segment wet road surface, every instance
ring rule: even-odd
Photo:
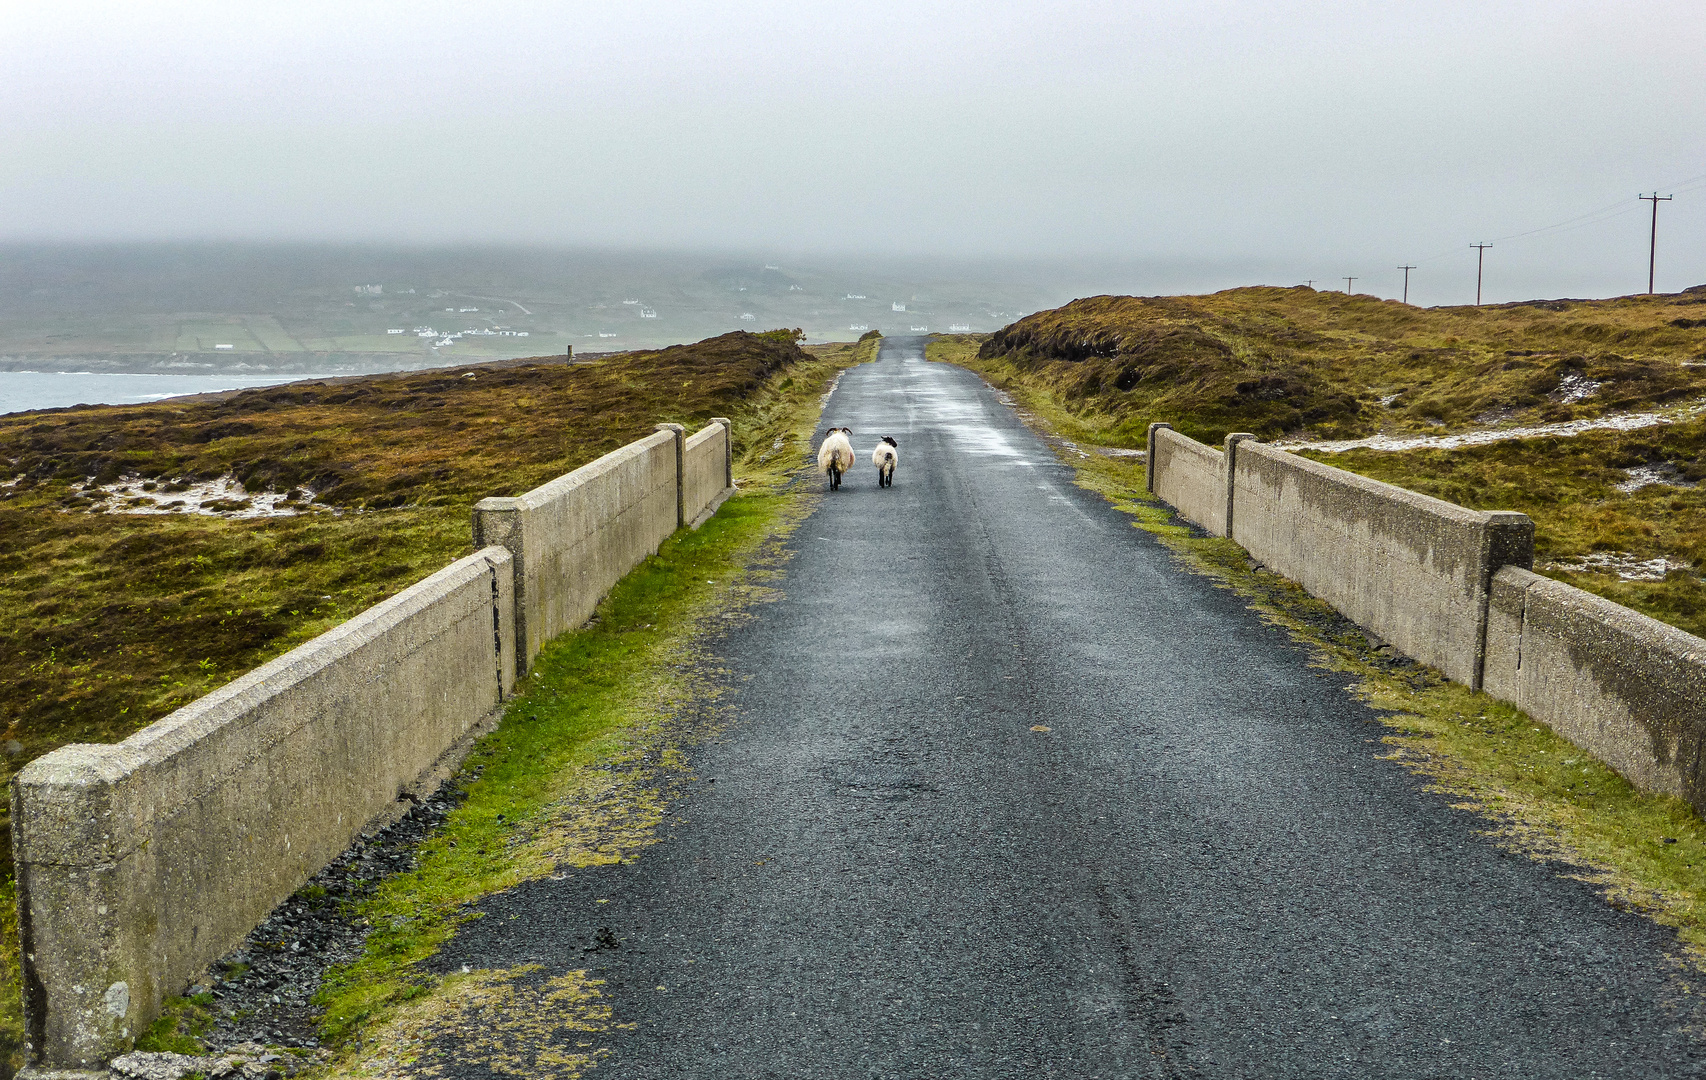
[[[1706,1071],[1673,1000],[1670,935],[1546,867],[1503,852],[1476,832],[1486,827],[1377,754],[1382,730],[1371,711],[1308,666],[1306,653],[1208,580],[1179,570],[1162,547],[1091,493],[970,373],[923,361],[920,339],[889,339],[877,362],[846,373],[818,426],[851,426],[861,465],[795,534],[785,593],[720,646],[736,677],[739,723],[694,755],[700,782],[679,811],[688,821],[630,865],[577,872],[491,898],[440,958],[443,966],[589,968],[627,1029],[604,1036],[597,1078],[1112,1077],[1681,1077]],[[900,443],[894,487],[880,491],[868,453],[883,434]],[[491,1075],[471,1060],[458,1075]]]

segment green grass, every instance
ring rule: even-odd
[[[8,780],[28,761],[70,741],[112,742],[362,611],[471,551],[469,507],[486,494],[517,494],[650,432],[656,422],[679,421],[696,430],[713,414],[734,418],[737,455],[774,441],[795,402],[792,379],[810,383],[856,357],[852,344],[811,355],[796,347],[792,331],[738,335],[576,366],[553,364],[395,377],[248,391],[215,401],[58,410],[0,418],[0,506],[0,677],[11,691],[0,699],[0,779]],[[254,491],[308,484],[335,510],[280,519],[243,520],[175,515],[140,517],[107,512],[76,489],[82,478],[141,474],[162,483],[233,473]],[[0,1060],[17,1055],[22,1033],[16,966],[17,930],[10,905],[0,919],[0,995]],[[11,889],[10,829],[0,831],[0,888]]]
[[[1176,554],[1182,566],[1240,594],[1265,618],[1312,648],[1315,666],[1355,677],[1353,692],[1376,709],[1389,732],[1375,751],[1422,775],[1456,805],[1481,815],[1494,841],[1537,861],[1565,863],[1569,873],[1595,884],[1611,904],[1639,912],[1676,932],[1691,971],[1706,969],[1706,822],[1682,799],[1639,791],[1602,763],[1511,706],[1443,679],[1437,672],[1374,648],[1360,630],[1294,583],[1256,567],[1244,550],[1226,538],[1206,537],[1144,491],[1143,463],[1094,456],[1074,461],[1080,485],[1102,494]],[[1046,392],[1019,385],[1011,391],[1037,424],[1069,431],[1083,416],[1056,403]],[[929,358],[946,360],[961,354],[952,342],[932,341]]]
[[[679,532],[614,588],[588,626],[549,642],[506,710],[502,725],[474,748],[455,780],[464,797],[443,828],[421,847],[415,871],[389,879],[351,915],[374,927],[360,960],[330,973],[317,1001],[324,1009],[323,1037],[355,1054],[385,1038],[383,1026],[404,1004],[417,1009],[456,993],[459,981],[433,978],[420,967],[469,916],[467,904],[540,875],[630,859],[662,835],[672,790],[691,773],[684,754],[716,712],[716,671],[701,649],[702,636],[767,599],[783,558],[780,543],[817,496],[793,484],[810,444],[818,398],[837,370],[874,357],[875,344],[814,347],[811,355],[772,377],[736,409],[738,493],[698,530]],[[179,999],[152,1037],[163,1045],[186,1034],[173,1015],[197,1015]]]

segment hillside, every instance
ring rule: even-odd
[[[1194,297],[1094,297],[1031,315],[988,337],[976,358],[985,374],[1019,378],[1108,442],[1137,447],[1150,420],[1167,420],[1192,437],[1213,441],[1236,429],[1272,439],[1283,435],[1343,438],[1386,432],[1426,433],[1517,421],[1558,422],[1706,395],[1706,285],[1682,294],[1597,301],[1554,300],[1481,307],[1424,309],[1369,297],[1296,288],[1251,287]]]
[[[1017,395],[1066,435],[1088,445],[1141,447],[1150,421],[1166,421],[1197,439],[1216,443],[1227,431],[1248,430],[1331,464],[1477,509],[1520,510],[1537,522],[1537,570],[1706,637],[1706,487],[1706,292],[1701,287],[1678,294],[1593,301],[1555,300],[1475,308],[1421,309],[1367,297],[1305,289],[1243,288],[1201,297],[1095,297],[1030,316],[985,339],[939,339],[931,356],[964,364]],[[1311,441],[1372,436],[1481,438],[1540,424],[1542,431],[1480,445],[1424,445],[1401,451],[1359,448],[1336,452],[1310,448]],[[1582,431],[1545,427],[1583,421],[1610,422],[1637,410],[1656,414],[1639,427]]]

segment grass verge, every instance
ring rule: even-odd
[[[336,983],[343,1031],[416,984],[388,981],[455,923],[439,902],[504,886],[539,867],[519,840],[519,806],[568,797],[499,766],[548,743],[558,750],[541,761],[572,773],[614,745],[604,740],[638,715],[621,697],[665,659],[715,591],[704,579],[727,582],[790,511],[787,476],[809,438],[817,396],[837,370],[872,356],[870,343],[798,349],[791,331],[745,334],[589,364],[522,366],[462,375],[437,373],[246,392],[215,401],[23,414],[0,423],[0,458],[24,477],[0,488],[0,601],[16,616],[0,629],[0,674],[15,691],[0,702],[0,780],[65,741],[113,741],[351,616],[469,551],[468,505],[491,490],[514,494],[648,433],[653,422],[673,419],[697,428],[712,414],[732,417],[744,491],[697,533],[679,535],[612,594],[598,628],[585,632],[583,670],[549,652],[504,726],[472,761],[463,781],[499,800],[497,811],[471,797],[460,838],[434,867],[443,880],[373,915],[376,950]],[[169,479],[250,468],[263,486],[272,470],[334,478],[368,507],[272,520],[177,516],[132,517],[100,510],[66,494],[83,478],[140,473]],[[0,833],[0,1077],[23,1064],[17,926],[6,828]],[[159,1048],[193,1048],[202,1006],[180,998],[144,1040]],[[568,678],[575,688],[538,698],[546,671]],[[416,505],[387,507],[391,490],[412,492]]]
[[[613,1023],[585,972],[558,973],[549,979],[534,970],[433,976],[421,966],[471,915],[474,901],[530,879],[633,859],[664,834],[673,790],[692,775],[687,752],[718,714],[718,670],[703,646],[707,635],[775,595],[786,536],[815,503],[815,492],[793,484],[811,440],[820,397],[837,371],[874,357],[875,342],[819,348],[751,398],[736,417],[739,491],[698,531],[680,531],[612,590],[588,626],[550,642],[507,710],[500,728],[477,745],[456,780],[462,803],[418,852],[416,870],[389,879],[351,915],[372,927],[363,957],[329,974],[318,1002],[325,1009],[322,1036],[341,1051],[331,1075],[382,1076],[407,1066],[412,1075],[435,1075],[435,1041],[456,1026],[507,1024],[504,1039],[514,1072],[538,1077],[573,1076],[598,1056],[597,1034]],[[573,1012],[571,1028],[536,1030],[517,1018],[544,1005]]]
[[[1605,765],[1513,707],[1445,680],[1435,671],[1399,657],[1296,584],[1255,566],[1243,549],[1227,539],[1206,536],[1145,492],[1144,463],[1093,456],[1073,461],[1080,485],[1101,494],[1176,554],[1182,565],[1241,595],[1264,617],[1313,649],[1317,667],[1352,677],[1351,692],[1375,708],[1388,728],[1383,755],[1426,777],[1433,789],[1485,820],[1487,835],[1508,848],[1596,886],[1612,905],[1638,912],[1676,931],[1682,947],[1677,956],[1690,972],[1706,966],[1706,823],[1681,799],[1639,791]],[[1035,424],[1050,427],[1061,414],[1058,404],[1020,384],[1007,387]],[[950,361],[964,353],[964,344],[947,340],[930,343],[929,359]]]

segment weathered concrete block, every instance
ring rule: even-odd
[[[728,429],[721,423],[713,422],[686,440],[683,455],[683,515],[686,522],[693,522],[714,504],[729,485],[730,463]]]
[[[67,746],[27,765],[14,780],[11,796],[24,960],[26,1020],[32,1058],[56,1066],[93,1067],[122,1051],[158,1014],[161,1001],[241,942],[256,924],[376,819],[392,813],[399,797],[500,705],[515,679],[512,558],[504,548],[486,548],[116,744]]]
[[[500,544],[515,557],[517,663],[525,671],[546,641],[585,622],[612,586],[675,531],[680,513],[676,432],[664,429],[516,498],[488,498],[475,505],[474,542]]]
[[[1706,640],[1571,586],[1509,566],[1495,574],[1490,618],[1485,690],[1519,708],[1599,758],[1642,789],[1676,795],[1706,812],[1706,778],[1702,744],[1706,742]]]
[[[1488,593],[1493,573],[1501,564],[1532,565],[1533,523],[1522,514],[1477,512],[1252,442],[1238,445],[1234,470],[1232,538],[1268,567],[1292,580],[1410,656],[1473,688],[1480,688]]]
[[[1223,452],[1195,441],[1168,427],[1151,425],[1148,467],[1151,491],[1177,510],[1180,516],[1219,537],[1226,534],[1227,493],[1225,484],[1226,472]]]

